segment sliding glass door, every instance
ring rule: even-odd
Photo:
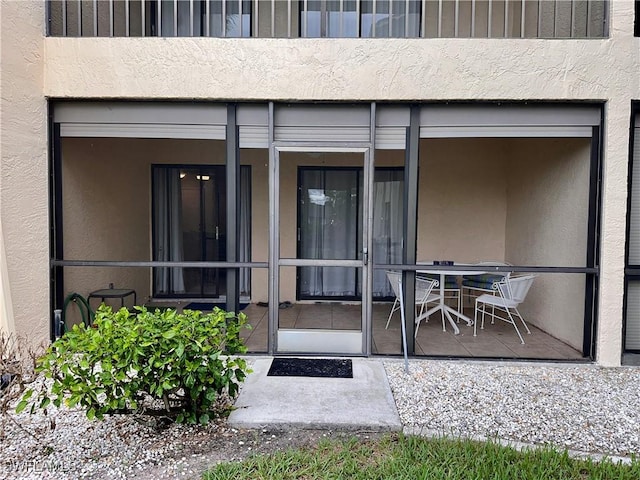
[[[299,171],[299,181],[298,258],[315,259],[331,259],[354,260],[360,258],[362,239],[362,231],[360,227],[362,216],[362,168],[329,168],[301,167]],[[359,269],[334,267],[311,266],[298,268],[298,299],[355,299],[360,297],[361,293]]]
[[[357,259],[362,239],[362,211],[363,169],[356,167],[300,167],[298,175],[299,214],[298,223],[298,258],[321,259]],[[374,240],[372,254],[375,262],[381,264],[400,263],[402,258],[402,216],[403,172],[402,168],[377,168],[374,174],[373,192],[374,214],[372,235]],[[298,268],[297,296],[299,300],[321,299],[352,300],[360,298],[362,291],[362,279],[357,269],[314,266]],[[394,296],[383,271],[375,271],[373,278],[373,298],[378,299]]]
[[[226,194],[225,167],[221,165],[210,166],[171,166],[155,165],[153,169],[153,259],[160,261],[226,261]],[[154,297],[220,298],[225,295],[226,270],[209,268],[163,268],[154,268]],[[241,167],[241,203],[240,207],[241,235],[241,256],[248,257],[250,241],[249,229],[250,167]],[[241,294],[248,294],[249,286],[248,274],[242,269],[240,281]]]

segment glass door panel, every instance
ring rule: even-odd
[[[403,213],[404,171],[402,167],[375,168],[372,196],[373,196],[373,230],[372,257],[375,264],[402,264],[402,252],[404,242],[403,235]],[[396,298],[383,270],[374,270],[372,293],[374,299],[379,300]]]
[[[278,175],[279,242],[278,257],[278,283],[279,287],[277,315],[278,319],[277,351],[285,352],[363,354],[366,349],[364,331],[366,289],[362,280],[368,278],[368,244],[367,232],[368,190],[366,186],[368,156],[364,148],[340,151],[294,151],[293,146],[290,151],[277,151]]]
[[[202,191],[202,248],[201,255],[203,261],[226,261],[226,196],[225,167],[211,167],[202,170],[200,176]],[[224,294],[226,290],[226,270],[220,269],[204,269],[202,273],[203,280],[202,284],[203,296],[208,297],[218,297]]]
[[[309,259],[331,259],[356,260],[361,258],[362,232],[360,225],[362,221],[362,169],[300,167],[299,178],[299,204],[298,233],[299,237],[298,250],[298,258]],[[355,268],[341,267],[299,267],[298,299],[326,298],[355,299],[360,298],[359,270]]]

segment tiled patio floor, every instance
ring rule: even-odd
[[[493,325],[486,321],[484,330],[478,329],[477,337],[473,337],[473,328],[463,323],[458,324],[461,333],[455,336],[447,323],[447,331],[443,332],[440,314],[435,314],[428,323],[421,323],[416,340],[416,355],[462,357],[497,357],[527,359],[576,360],[583,358],[580,352],[531,325],[531,335],[523,334],[526,344],[522,345],[513,327],[503,322],[497,322]],[[347,305],[335,303],[295,304],[288,308],[279,310],[281,326],[285,328],[313,328],[358,329],[360,324],[360,307],[356,305]],[[372,350],[374,354],[401,355],[401,333],[399,311],[394,314],[388,329],[384,329],[391,304],[374,304],[373,313],[373,341]],[[267,352],[268,308],[251,304],[243,310],[253,328],[243,333],[250,352]],[[473,317],[473,309],[464,311],[468,315]]]

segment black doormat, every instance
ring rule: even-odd
[[[274,358],[267,376],[286,376],[309,377],[342,378],[353,378],[352,362],[351,359],[319,359],[297,358]]]

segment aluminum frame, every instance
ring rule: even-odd
[[[271,333],[268,349],[270,354],[293,353],[289,348],[280,349],[279,340],[285,340],[288,329],[279,328],[279,282],[281,266],[336,266],[362,268],[362,292],[361,307],[360,352],[353,350],[355,331],[349,330],[344,331],[346,337],[351,337],[345,344],[346,352],[329,351],[328,353],[343,353],[353,355],[370,355],[371,343],[370,337],[371,327],[371,285],[372,265],[369,261],[369,256],[372,249],[372,239],[370,234],[373,223],[371,194],[373,178],[373,157],[371,143],[350,142],[331,144],[320,144],[316,142],[278,142],[270,141],[269,161],[270,233],[269,263],[271,267],[269,271],[269,325]],[[279,209],[280,173],[280,153],[297,153],[313,152],[318,153],[359,153],[363,155],[363,191],[362,260],[322,260],[281,258],[280,253]],[[300,339],[302,334],[308,337],[300,344],[305,345],[305,350],[294,353],[327,353],[325,348],[314,348],[332,335],[327,336],[327,331],[319,331],[312,329],[296,329],[294,337]],[[270,140],[273,133],[273,122],[270,121]],[[270,105],[270,120],[273,119],[273,109]],[[280,332],[286,333],[284,338]]]

